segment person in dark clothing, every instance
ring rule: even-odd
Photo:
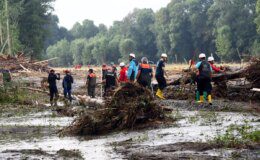
[[[95,94],[96,82],[96,76],[93,70],[94,69],[89,69],[88,73],[89,73],[87,77],[87,82],[86,82],[88,93],[88,94],[91,98],[95,98]]]
[[[65,74],[66,74],[63,80],[62,84],[64,91],[64,98],[68,98],[71,103],[72,101],[71,91],[72,89],[72,83],[74,82],[73,78],[68,70],[65,70]]]
[[[204,95],[203,97],[204,92],[206,92],[208,96],[207,96],[209,104],[212,104],[211,90],[212,90],[211,82],[211,78],[212,68],[210,64],[206,61],[206,55],[203,53],[202,52],[199,56],[200,60],[196,65],[196,67],[198,70],[198,74],[196,79],[197,83],[197,89],[199,92],[200,98],[201,99],[197,102],[202,103],[204,102]]]
[[[103,64],[102,67],[102,80],[104,80],[107,72],[107,68],[106,64]]]
[[[148,59],[145,57],[143,57],[141,61],[142,62],[139,66],[137,77],[137,82],[144,87],[150,87],[151,85],[151,80],[153,76],[152,69],[150,65],[148,63]]]
[[[163,95],[163,89],[166,87],[167,83],[166,85],[166,80],[164,76],[168,76],[167,75],[164,68],[165,68],[165,64],[167,61],[167,54],[163,53],[161,56],[161,58],[157,63],[156,69],[156,73],[155,76],[158,83],[158,89],[156,93],[157,96],[162,99],[165,99]]]
[[[49,89],[50,93],[50,102],[52,107],[54,105],[52,104],[57,105],[57,101],[59,96],[58,93],[57,85],[56,84],[56,80],[60,80],[60,75],[59,73],[55,74],[55,72],[52,68],[52,70],[50,70],[50,72],[48,76]],[[55,95],[55,100],[54,98]]]
[[[108,71],[105,77],[105,96],[107,96],[109,91],[114,89],[117,85],[117,75],[115,71],[114,69],[113,71],[113,69],[109,67],[108,70]]]

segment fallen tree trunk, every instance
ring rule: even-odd
[[[103,100],[101,99],[94,98],[90,98],[89,96],[76,95],[72,95],[72,96],[80,105],[94,107],[103,107],[105,104]],[[39,89],[27,87],[21,87],[21,89],[25,89],[33,91],[42,93],[46,94],[50,94],[48,93],[50,92]],[[59,93],[59,97],[63,97],[64,99],[64,95],[60,94]]]
[[[243,69],[241,70],[240,70],[233,72],[227,72],[223,73],[215,74],[212,75],[212,82],[217,82],[226,80],[230,80],[238,78],[240,78],[244,77],[245,70]],[[195,82],[196,75],[193,75],[196,73],[192,72],[190,73],[185,76],[179,78],[169,83],[168,85],[178,85],[191,83]]]

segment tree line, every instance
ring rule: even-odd
[[[215,59],[223,61],[238,61],[245,57],[260,55],[260,0],[173,0],[165,7],[156,12],[151,9],[135,9],[130,13],[121,21],[115,21],[112,26],[108,27],[103,24],[96,26],[92,20],[85,20],[81,23],[77,23],[69,30],[63,27],[58,26],[58,17],[52,14],[52,10],[51,3],[55,0],[9,0],[10,8],[9,15],[11,23],[13,50],[23,50],[34,57],[41,58],[45,58],[60,57],[52,64],[56,66],[70,66],[74,64],[99,64],[112,62],[117,63],[121,61],[126,61],[130,52],[136,53],[138,59],[145,55],[150,60],[155,62],[161,53],[168,53],[170,62],[184,62],[190,59],[197,57],[199,53],[203,52],[209,55],[214,55]],[[6,19],[5,15],[3,2],[1,0],[0,5],[1,9],[0,18],[1,18],[0,29],[5,23],[1,20]],[[4,33],[6,29],[1,29]]]

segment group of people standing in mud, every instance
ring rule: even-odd
[[[108,65],[104,64],[102,66],[102,85],[104,89],[104,93],[100,92],[104,96],[108,96],[111,91],[117,88],[117,87],[126,83],[134,83],[136,82],[140,85],[149,89],[153,91],[153,87],[151,83],[154,76],[153,69],[149,62],[148,58],[146,57],[141,58],[141,62],[139,64],[134,53],[130,53],[129,56],[129,64],[127,65],[123,62],[119,63],[120,69],[119,73],[115,64]],[[206,62],[206,56],[203,52],[199,56],[200,61],[193,67],[198,70],[196,80],[197,85],[196,98],[198,103],[203,103],[206,98],[210,104],[212,104],[211,89],[212,91],[211,80],[211,75],[213,71],[218,72],[222,72],[224,71],[214,65],[214,58],[210,56]],[[163,53],[160,58],[156,65],[155,78],[158,83],[158,89],[155,95],[161,99],[165,99],[163,95],[163,91],[167,84],[166,79],[168,76],[165,70],[165,65],[167,62],[167,54]],[[48,77],[48,80],[50,92],[50,99],[51,105],[56,105],[58,97],[58,91],[56,83],[56,80],[60,80],[60,74],[55,74],[55,70],[51,70]],[[95,98],[95,91],[97,84],[97,77],[93,69],[91,67],[88,71],[87,79],[86,83],[87,87],[87,95],[91,97],[91,98]],[[65,70],[65,76],[62,82],[62,84],[64,91],[64,97],[68,99],[71,103],[72,99],[71,93],[73,78],[69,70]]]

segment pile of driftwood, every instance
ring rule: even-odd
[[[100,108],[94,112],[96,114],[85,114],[76,119],[69,127],[64,128],[61,132],[62,135],[92,135],[103,134],[118,130],[129,129],[135,128],[139,125],[156,122],[163,122],[165,119],[164,110],[160,107],[154,102],[153,97],[150,91],[138,85],[130,83],[127,83],[116,91],[110,100],[106,100],[104,107]]]
[[[48,61],[50,60],[40,61],[36,61],[32,60],[24,55],[24,53],[18,53],[14,56],[6,55],[0,55],[0,69],[6,69],[11,71],[12,72],[21,72],[21,71],[25,72],[38,71],[42,72],[46,72],[49,70],[48,65]]]
[[[246,67],[236,70],[230,70],[223,73],[215,74],[212,75],[213,89],[212,93],[214,97],[225,98],[236,100],[241,100],[245,101],[252,100],[259,100],[260,98],[258,93],[255,93],[260,86],[260,58],[253,58],[250,62]],[[166,89],[167,92],[166,97],[170,99],[184,99],[186,100],[191,98],[195,98],[195,94],[196,86],[195,81],[196,75],[196,71],[191,69],[192,70],[185,70],[181,77],[169,83],[168,87]]]

